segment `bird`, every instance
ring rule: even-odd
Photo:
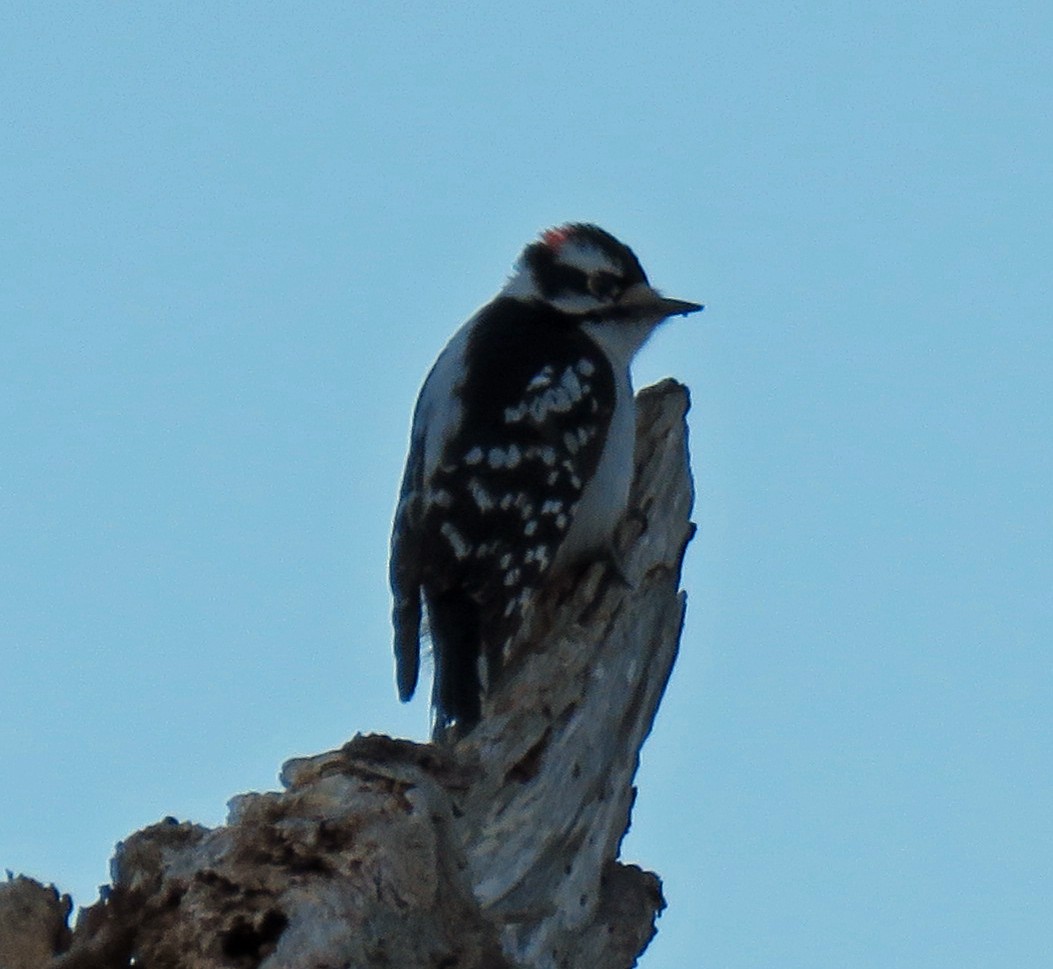
[[[614,563],[614,532],[628,509],[635,439],[635,408],[629,363],[663,320],[700,311],[700,304],[663,296],[652,287],[634,251],[596,224],[580,222],[549,228],[523,249],[503,287],[454,333],[425,378],[414,408],[409,449],[393,522],[389,560],[397,692],[403,703],[413,697],[419,677],[424,616],[433,654],[432,739],[452,741],[463,737],[480,722],[483,696],[494,683],[527,612],[548,582],[571,569],[601,559]]]

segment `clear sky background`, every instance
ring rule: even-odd
[[[0,866],[51,881],[90,904],[117,839],[167,814],[217,825],[232,794],[274,787],[282,760],[337,746],[358,730],[424,738],[426,700],[402,708],[394,698],[385,571],[388,533],[414,396],[431,361],[459,322],[496,290],[521,247],[553,222],[593,219],[634,247],[655,284],[708,310],[661,330],[637,363],[638,385],[672,374],[689,384],[699,532],[685,566],[690,609],[679,662],[645,755],[627,858],[662,873],[669,903],[645,968],[830,969],[1040,966],[1053,964],[1053,393],[1053,7],[1033,3],[567,3],[533,5],[401,3],[4,3],[0,17]]]

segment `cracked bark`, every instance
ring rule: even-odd
[[[69,899],[26,878],[0,885],[0,966],[16,969],[115,969],[134,965],[151,969],[302,969],[326,967],[473,969],[631,967],[651,939],[664,902],[658,876],[616,860],[630,817],[640,747],[649,732],[677,652],[686,600],[679,587],[682,556],[693,531],[689,518],[693,495],[687,459],[687,389],[668,379],[638,395],[637,471],[632,500],[638,512],[623,523],[620,541],[629,587],[598,563],[564,586],[550,590],[475,731],[452,748],[360,734],[339,750],[285,763],[282,792],[242,794],[231,801],[227,825],[212,829],[166,818],[121,842],[112,863],[112,884],[98,903],[80,912],[73,935],[65,930]]]

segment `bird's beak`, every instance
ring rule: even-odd
[[[704,308],[702,304],[665,297],[649,286],[641,284],[628,290],[622,300],[623,305],[631,306],[635,316],[663,319],[673,316],[686,315],[700,311]]]
[[[672,298],[659,297],[656,304],[657,308],[661,311],[663,317],[678,316],[683,316],[703,310],[704,305]]]

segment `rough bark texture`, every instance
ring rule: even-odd
[[[69,933],[67,921],[71,908],[71,899],[67,894],[61,897],[53,887],[45,887],[26,877],[13,878],[8,872],[8,881],[0,885],[0,969],[36,969],[49,963],[53,954],[69,945]]]
[[[657,876],[616,860],[630,817],[638,758],[676,656],[685,605],[679,582],[682,555],[693,530],[688,518],[692,501],[686,442],[687,389],[670,380],[640,393],[635,509],[622,533],[624,582],[600,564],[548,595],[477,729],[455,746],[440,747],[376,736],[357,736],[340,750],[288,762],[282,770],[283,792],[244,794],[232,801],[227,825],[212,830],[167,818],[120,843],[112,865],[113,884],[97,904],[81,911],[72,938],[65,929],[69,900],[25,878],[0,886],[0,965],[5,969],[108,969],[135,965],[149,969],[320,969],[326,967],[470,969],[628,969],[650,941],[663,900]]]

